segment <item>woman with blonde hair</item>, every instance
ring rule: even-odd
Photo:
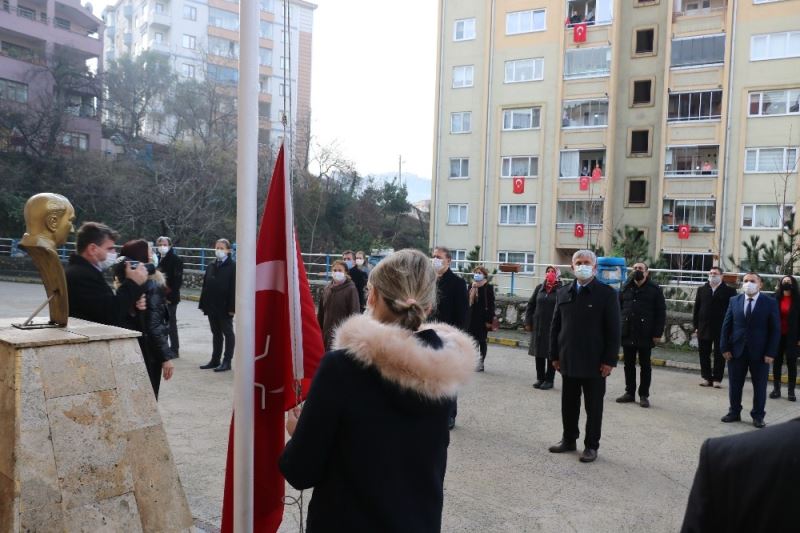
[[[324,355],[303,408],[290,411],[286,426],[291,437],[278,464],[287,481],[297,489],[314,488],[308,512],[308,531],[440,531],[449,430],[447,426],[451,400],[473,370],[476,352],[472,339],[449,325],[423,322],[436,304],[436,275],[428,258],[417,250],[401,250],[382,260],[370,273],[366,314],[349,318],[335,333],[334,350]]]
[[[332,263],[331,270],[331,282],[325,286],[321,293],[317,316],[319,324],[322,330],[325,349],[330,349],[336,327],[351,315],[360,313],[360,305],[358,292],[354,283],[349,276],[346,263],[341,260],[337,260]]]
[[[495,301],[494,288],[488,281],[489,274],[486,268],[479,266],[473,270],[473,281],[470,287],[468,296],[470,309],[468,332],[478,344],[480,351],[480,357],[475,370],[479,372],[484,372],[484,363],[487,352],[487,343],[488,331],[492,329],[495,313]]]

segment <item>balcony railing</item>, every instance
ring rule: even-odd
[[[72,27],[72,22],[66,19],[55,17],[51,21],[47,16],[45,12],[39,12],[38,19],[36,10],[21,6],[17,6],[16,11],[16,16],[47,25],[51,25],[55,28],[85,36],[96,40],[100,39],[97,30],[80,27]],[[2,10],[11,13],[10,3],[6,0],[2,3]]]
[[[709,178],[718,176],[718,168],[706,169],[697,168],[699,169],[671,170],[665,170],[664,175],[666,177],[686,177]]]
[[[727,8],[727,6],[716,6],[692,8],[687,7],[683,7],[673,12],[674,17],[687,16],[699,16],[716,14],[724,12]]]

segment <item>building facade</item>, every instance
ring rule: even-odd
[[[576,249],[595,246],[610,250],[613,236],[627,226],[638,229],[648,239],[652,256],[663,255],[672,269],[705,270],[721,261],[729,269],[745,254],[742,242],[757,234],[762,242],[773,240],[798,204],[798,150],[800,135],[800,1],[796,0],[490,0],[440,0],[431,233],[431,243],[450,247],[458,260],[480,245],[482,260],[523,264],[523,271],[533,272],[533,262],[566,264]]]

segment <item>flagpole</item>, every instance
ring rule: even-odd
[[[238,93],[237,202],[236,236],[237,246],[236,307],[236,352],[234,360],[234,468],[233,529],[235,533],[251,533],[253,529],[254,415],[254,389],[256,238],[257,213],[258,131],[258,89],[259,75],[258,42],[259,0],[240,0],[240,48]]]

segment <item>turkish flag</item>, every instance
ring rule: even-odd
[[[581,191],[585,191],[589,189],[590,181],[588,176],[581,176],[579,179],[579,188]]]
[[[313,299],[294,231],[292,212],[285,176],[283,146],[281,146],[276,163],[258,236],[256,256],[255,363],[253,388],[254,400],[254,471],[253,532],[276,532],[282,521],[284,506],[285,481],[278,468],[278,459],[285,446],[284,413],[304,399],[324,351],[321,332],[316,317]],[[233,532],[233,502],[239,495],[234,494],[233,464],[234,434],[231,422],[226,470],[221,531],[227,533]]]
[[[591,177],[592,181],[599,181],[602,177],[602,171],[599,167],[595,167],[592,172],[592,173]]]
[[[573,39],[575,43],[586,42],[587,34],[587,25],[584,21],[584,23],[578,23],[573,26]]]
[[[574,227],[574,236],[580,238],[584,237],[585,233],[585,228],[583,223],[576,223]]]
[[[690,226],[687,224],[682,224],[678,226],[678,238],[682,240],[686,240],[690,238],[691,230],[690,231]]]
[[[524,178],[520,177],[513,177],[513,194],[524,194],[525,182]]]

